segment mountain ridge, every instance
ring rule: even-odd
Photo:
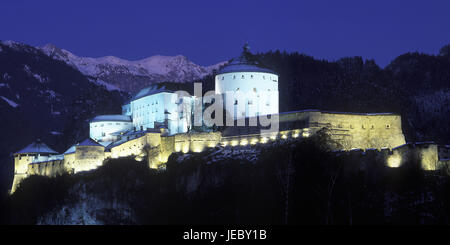
[[[213,73],[213,71],[218,69],[227,62],[220,62],[214,65],[208,66],[201,66],[194,63],[186,57],[182,55],[171,56],[157,55],[150,56],[142,59],[132,61],[113,56],[107,56],[95,58],[78,56],[67,50],[58,47],[52,44],[48,44],[42,47],[36,47],[52,58],[62,61],[78,70],[92,81],[102,81],[110,84],[121,90],[133,93],[149,85],[162,82],[169,82],[182,83],[195,81]]]

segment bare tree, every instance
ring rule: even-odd
[[[284,208],[284,224],[288,224],[289,199],[289,195],[292,183],[292,177],[295,172],[295,169],[293,163],[293,153],[291,152],[290,151],[287,161],[283,161],[281,164],[277,164],[276,167],[277,170],[276,175],[279,182],[281,186],[284,199],[285,203]]]

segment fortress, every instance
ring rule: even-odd
[[[400,115],[389,113],[353,113],[306,110],[291,112],[278,112],[278,74],[268,69],[262,68],[247,60],[248,47],[244,46],[242,55],[234,59],[215,75],[215,91],[202,97],[149,87],[141,90],[122,106],[122,115],[98,115],[90,121],[90,138],[74,145],[61,154],[56,152],[39,140],[14,154],[14,177],[11,193],[15,191],[21,180],[31,175],[55,176],[65,173],[75,173],[92,170],[102,165],[106,159],[134,156],[138,160],[145,160],[150,168],[163,168],[170,155],[175,152],[200,152],[207,148],[262,144],[272,141],[309,137],[319,131],[325,129],[332,141],[336,143],[333,147],[336,151],[362,155],[367,151],[375,151],[381,154],[389,167],[399,167],[412,153],[421,159],[422,168],[426,170],[434,170],[447,167],[450,162],[450,146],[438,146],[432,142],[406,143],[402,128]],[[204,107],[205,101],[216,103],[222,99],[220,109],[225,107],[233,122],[241,120],[245,122],[257,121],[261,118],[270,118],[272,124],[276,123],[276,130],[268,130],[264,127],[254,126],[229,126],[220,131],[214,131],[212,127],[203,127],[203,130],[192,130],[195,126],[208,124],[208,120],[202,119],[196,121],[196,113],[208,112]]]

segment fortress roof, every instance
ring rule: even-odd
[[[80,144],[78,143],[73,145],[63,153],[64,155],[68,154],[75,153],[76,147],[76,146]]]
[[[165,86],[161,87],[162,88],[157,88],[157,86],[151,86],[141,89],[135,96],[134,95],[130,101],[133,101],[147,96],[156,94],[165,92],[169,93],[173,93],[173,91],[166,89]]]
[[[100,115],[95,117],[89,122],[93,122],[110,121],[119,121],[128,122],[132,122],[132,120],[130,116],[124,115]]]
[[[34,142],[23,149],[13,154],[30,153],[42,153],[55,154],[59,154],[38,139],[36,142]]]
[[[218,71],[217,75],[226,73],[243,72],[258,72],[276,74],[275,72],[269,69],[264,68],[257,66],[257,62],[252,62],[247,59],[247,55],[249,54],[249,48],[247,43],[244,47],[243,51],[239,57],[234,58],[224,67],[220,70]]]
[[[98,143],[92,139],[91,138],[87,138],[87,139],[75,146],[100,146],[104,147],[104,146]]]

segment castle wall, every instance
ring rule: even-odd
[[[262,144],[279,139],[299,138],[310,137],[310,129],[306,128],[307,129],[298,129],[286,130],[277,132],[273,132],[260,134],[252,134],[232,136],[226,136],[221,138],[220,143],[223,146],[231,145],[232,146],[254,144],[262,143]]]
[[[64,166],[64,160],[52,160],[54,161],[50,161],[35,163],[30,163],[28,166],[28,175],[39,175],[51,177],[56,177],[54,176],[60,175],[66,172],[66,170]]]
[[[22,180],[28,176],[28,174],[29,164],[33,162],[33,161],[44,160],[48,159],[48,155],[41,155],[33,153],[27,153],[25,154],[16,154],[14,157],[14,175],[13,184],[11,189],[11,193],[13,193],[16,189],[18,185]]]
[[[427,170],[439,170],[446,164],[439,160],[438,147],[435,143],[409,143],[393,149],[391,154],[387,157],[386,161],[388,166],[393,167],[397,167],[403,165],[406,161],[415,160],[415,159],[419,160],[421,165],[422,169]]]
[[[105,159],[104,148],[103,146],[76,146],[75,157],[74,172],[75,173],[95,169],[103,164],[103,160]]]
[[[145,151],[146,145],[148,149],[149,148],[158,147],[161,143],[161,138],[160,133],[146,133],[146,134],[138,138],[133,139],[125,142],[119,145],[112,147],[110,153],[107,154],[111,156],[111,158],[115,158],[131,156],[142,156],[146,154]]]
[[[292,122],[303,122],[304,126],[310,128],[312,133],[314,133],[323,128],[328,128],[331,139],[340,144],[337,149],[349,150],[361,148],[364,149],[374,148],[378,149],[387,148],[391,149],[398,146],[405,144],[405,138],[402,131],[401,124],[401,116],[393,114],[366,114],[311,111],[299,111],[301,112],[286,113],[280,114],[280,124]]]
[[[66,172],[69,173],[75,173],[75,165],[76,163],[75,152],[70,154],[65,154],[64,157],[63,164]]]

